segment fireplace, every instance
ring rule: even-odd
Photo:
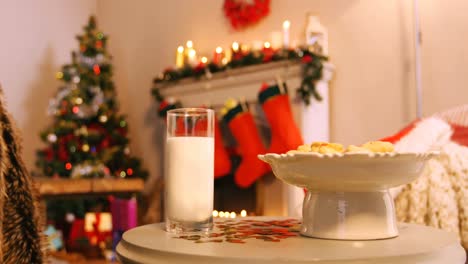
[[[270,82],[281,80],[287,83],[289,95],[295,95],[295,90],[302,81],[302,72],[300,63],[284,62],[276,62],[263,65],[252,66],[244,69],[235,70],[214,74],[200,80],[190,79],[183,80],[172,86],[160,88],[161,94],[167,98],[172,97],[181,102],[184,107],[197,107],[203,105],[211,105],[215,110],[219,110],[228,98],[239,98],[248,104],[250,110],[254,116],[256,123],[265,145],[269,144],[269,127],[257,103],[257,94],[263,81]],[[300,216],[304,194],[302,189],[287,185],[276,179],[272,173],[265,175],[249,188],[243,189],[236,186],[232,173],[215,180],[214,207],[216,215],[229,213],[229,218],[233,212],[238,216],[243,210],[250,215]],[[323,80],[317,83],[317,90],[323,96],[323,101],[319,102],[313,101],[310,106],[305,106],[300,103],[292,103],[295,120],[300,128],[305,142],[320,141],[329,141],[328,81],[331,77],[331,66],[325,65]],[[235,147],[236,142],[226,127],[222,127],[223,138],[227,147]],[[234,170],[241,161],[239,157],[233,156],[232,161]]]

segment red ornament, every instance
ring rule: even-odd
[[[102,149],[108,148],[110,145],[110,141],[109,137],[104,138],[101,142],[100,147]]]
[[[99,41],[96,41],[95,47],[98,49],[102,49],[103,45],[102,41],[98,40]]]
[[[46,161],[52,161],[54,157],[54,153],[53,149],[49,148],[44,150],[45,158]]]
[[[96,64],[93,66],[93,70],[95,74],[95,75],[99,75],[101,72],[100,68],[98,64]]]
[[[127,175],[131,176],[132,174],[133,176],[133,169],[129,168],[127,170]]]
[[[76,114],[79,112],[79,107],[78,106],[74,106],[72,109],[72,111],[75,115]]]
[[[67,170],[71,170],[72,168],[72,164],[68,162],[68,163],[65,164],[66,171]]]
[[[68,152],[67,151],[65,143],[63,143],[59,145],[58,154],[58,159],[61,161],[67,161],[69,158]]]
[[[225,0],[223,9],[225,15],[229,20],[232,26],[236,30],[240,30],[257,23],[263,18],[269,14],[270,8],[270,0],[254,0],[250,1],[244,0]]]
[[[302,59],[302,63],[306,63],[305,64],[309,63],[314,59],[309,55],[305,55]]]

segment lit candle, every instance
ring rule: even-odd
[[[215,217],[219,217],[217,216],[219,215],[217,210],[214,210],[212,214],[214,218]]]
[[[235,53],[239,52],[239,50],[240,46],[238,42],[233,42],[232,45],[232,49],[233,53]]]
[[[241,214],[241,217],[246,217],[247,215],[247,214],[246,210],[242,210],[240,214]]]
[[[232,60],[232,56],[233,54],[232,50],[228,49],[227,48],[224,54],[224,58],[222,59],[223,65],[225,65],[231,61]]]
[[[265,42],[263,45],[263,54],[264,56],[263,60],[264,62],[268,62],[271,61],[274,54],[272,47],[271,49],[271,44],[269,42]]]
[[[236,213],[235,212],[231,212],[230,214],[230,218],[236,218]]]
[[[225,213],[222,211],[219,212],[219,217],[222,217],[220,218],[224,217]]]
[[[241,45],[237,42],[233,42],[231,47],[232,55],[232,59],[230,60],[238,60],[242,58]]]
[[[183,67],[184,63],[184,48],[183,46],[179,46],[177,49],[176,56],[176,67],[179,68]]]
[[[217,47],[215,50],[214,56],[213,59],[213,63],[218,64],[220,64],[222,60],[223,56],[223,51],[222,47]]]
[[[202,64],[206,64],[208,61],[207,57],[203,57],[202,56],[201,61]]]
[[[185,53],[186,59],[188,64],[194,65],[197,63],[196,58],[196,52],[193,47],[193,41],[189,40],[186,42],[186,46]]]
[[[188,57],[188,63],[192,65],[195,65],[197,63],[196,56],[196,51],[194,49],[190,49],[192,50],[189,50]]]
[[[283,48],[288,49],[290,44],[290,28],[291,24],[289,20],[287,20],[283,22]]]

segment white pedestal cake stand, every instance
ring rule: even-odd
[[[122,263],[127,264],[139,263],[156,264],[252,264],[302,264],[306,263],[325,264],[440,264],[465,264],[465,252],[459,243],[456,235],[428,227],[409,224],[399,224],[400,235],[392,239],[365,241],[347,241],[316,239],[299,236],[285,239],[278,242],[268,242],[254,238],[246,239],[246,244],[220,243],[197,243],[187,240],[174,238],[173,234],[165,233],[163,224],[154,224],[135,228],[125,233],[122,240],[117,247],[117,252]],[[253,219],[269,220],[267,218],[257,218]]]
[[[366,240],[392,238],[398,236],[398,231],[393,200],[389,192],[389,188],[408,183],[417,179],[426,161],[436,153],[419,154],[413,153],[363,153],[327,154],[296,152],[286,154],[273,154],[259,155],[260,159],[270,164],[275,176],[287,183],[309,190],[303,202],[303,221],[301,231],[302,235],[318,238],[346,240]]]

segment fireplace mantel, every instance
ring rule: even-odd
[[[209,105],[218,110],[228,98],[240,98],[255,107],[250,107],[260,126],[266,125],[263,115],[256,106],[258,92],[263,82],[271,83],[278,80],[286,82],[289,94],[294,96],[296,88],[300,86],[302,79],[302,67],[300,62],[281,61],[229,70],[224,72],[206,75],[199,79],[191,78],[183,79],[170,86],[160,87],[161,94],[166,98],[173,97],[181,102],[184,107],[195,107],[205,105]],[[329,141],[329,83],[334,69],[333,65],[326,63],[322,74],[322,80],[317,82],[316,89],[323,98],[320,102],[313,99],[308,107],[298,100],[293,100],[292,104],[295,119],[301,130],[305,142],[320,141]],[[262,215],[278,215],[301,216],[302,201],[304,193],[301,189],[287,185],[271,177],[266,177],[260,182],[258,193],[261,202],[258,206]]]

